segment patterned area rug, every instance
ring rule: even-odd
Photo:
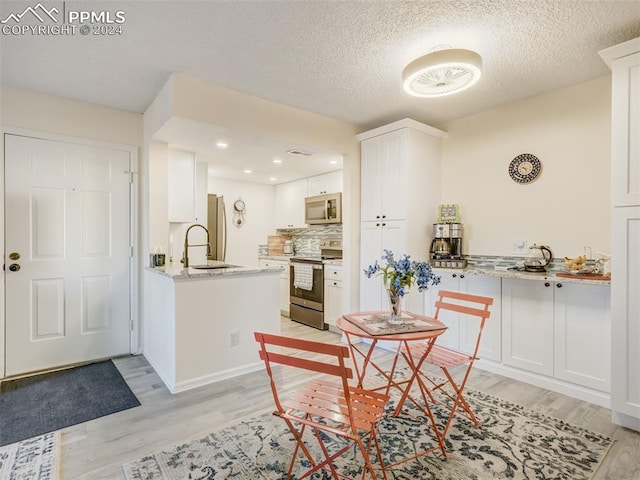
[[[0,447],[0,480],[56,480],[58,476],[59,432],[53,432]]]
[[[389,479],[412,480],[416,479],[439,480],[530,479],[578,480],[591,478],[613,441],[604,436],[468,388],[467,397],[483,427],[478,428],[461,416],[454,420],[447,439],[448,460],[439,453],[431,453],[401,464],[389,470]],[[171,447],[123,466],[127,480],[206,480],[213,479],[272,480],[284,478],[295,444],[283,421],[267,413],[225,428],[189,443]],[[411,416],[420,416],[417,409],[407,402],[407,412],[397,417],[386,417],[381,425],[380,437],[385,465],[435,446],[435,441],[431,431]],[[356,478],[360,469],[360,456],[351,450],[339,464],[339,471]],[[449,410],[445,404],[438,403],[433,408],[439,426],[445,425]],[[330,479],[331,474],[324,472],[310,477],[314,479]],[[299,461],[294,471],[303,471]],[[338,442],[333,442],[332,449],[339,447]]]

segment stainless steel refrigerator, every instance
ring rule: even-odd
[[[226,253],[227,228],[225,204],[223,196],[219,196],[215,194],[209,194],[207,201],[207,228],[209,232],[210,244],[210,254],[206,259],[213,260],[225,261]]]

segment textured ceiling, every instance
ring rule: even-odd
[[[71,9],[124,11],[126,15],[122,36],[72,36],[4,35],[0,36],[1,83],[142,113],[172,72],[184,73],[228,88],[371,128],[406,116],[436,126],[448,121],[610,73],[597,51],[640,35],[640,1],[513,0],[439,1],[143,1],[43,2]],[[483,77],[475,87],[456,96],[420,100],[402,93],[401,72],[406,64],[441,44],[477,51],[483,58]],[[4,18],[37,2],[12,2],[0,1],[0,18]]]
[[[640,36],[640,1],[553,0],[341,1],[337,0],[183,1],[43,1],[47,9],[125,12],[121,36],[1,34],[0,38],[0,83],[140,113],[145,111],[173,71],[178,72],[248,94],[357,124],[364,130],[408,117],[437,127],[452,120],[609,74],[597,51]],[[272,140],[249,137],[243,132],[226,132],[233,145],[223,152],[209,146],[218,133],[213,126],[177,124],[169,122],[156,136],[177,147],[197,152],[210,166],[211,175],[261,183],[279,183],[335,169],[330,152],[319,152],[303,161],[284,154],[293,145],[275,144]],[[401,72],[408,63],[442,44],[477,51],[483,59],[483,76],[477,85],[457,95],[427,100],[408,96],[402,91]],[[0,21],[7,25],[41,24],[30,12],[18,21],[7,17],[38,5],[38,0],[15,2],[0,0]],[[271,161],[277,156],[285,161],[277,167]]]

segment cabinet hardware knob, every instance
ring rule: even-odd
[[[557,288],[562,288],[563,285],[561,283],[557,283]]]
[[[461,274],[460,277],[461,279],[465,277],[464,274]]]
[[[380,215],[378,215],[377,214],[376,219],[379,219],[380,217]]]
[[[386,215],[382,215],[383,220],[385,217],[386,219]]]
[[[382,223],[383,228],[385,225],[386,227],[386,223]]]
[[[455,278],[457,277],[457,274],[452,274],[452,277]]]
[[[545,282],[544,286],[547,287],[551,286],[550,285],[550,283],[549,282]]]
[[[379,227],[380,225],[380,223],[378,223],[377,222],[376,227]]]

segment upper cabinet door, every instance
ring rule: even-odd
[[[308,196],[312,196],[332,193],[343,192],[343,171],[336,171],[325,174],[313,176],[308,178]]]
[[[612,166],[612,198],[614,206],[625,206],[640,205],[640,52],[613,61],[612,92],[612,156],[614,160]]]
[[[407,166],[407,129],[402,129],[361,141],[361,156],[362,160],[361,171],[361,197],[362,221],[391,220],[406,219],[406,195],[407,189],[403,187],[403,182],[407,182],[406,174]]]
[[[361,142],[361,221],[375,221],[380,219],[382,208],[382,196],[380,192],[381,179],[383,175],[383,165],[384,145],[382,135],[365,140]]]
[[[276,228],[306,228],[305,221],[304,200],[307,195],[307,178],[301,180],[280,184],[276,186]]]
[[[168,212],[169,222],[182,223],[189,223],[194,221],[195,217],[195,196],[196,174],[196,162],[194,153],[180,150],[169,149],[168,164]]]

